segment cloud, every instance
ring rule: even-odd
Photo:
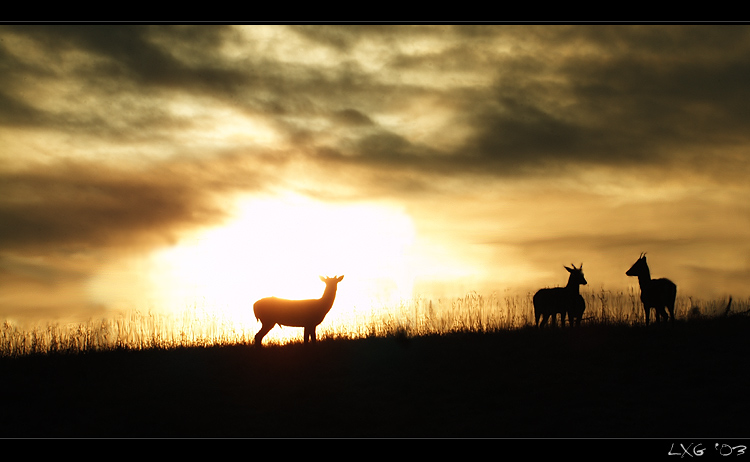
[[[224,194],[262,189],[270,177],[262,175],[264,163],[247,155],[227,154],[223,158],[175,160],[142,168],[117,167],[91,162],[68,162],[19,171],[0,172],[0,251],[9,249],[13,251],[66,248],[88,248],[162,244],[174,241],[181,230],[218,223],[225,219],[227,211],[217,199]]]
[[[139,251],[176,241],[183,232],[227,220],[226,197],[239,192],[291,188],[329,200],[385,198],[403,201],[423,227],[461,245],[484,245],[501,254],[509,245],[535,259],[535,265],[559,264],[563,254],[660,249],[676,257],[685,243],[715,250],[714,231],[700,224],[713,221],[720,227],[744,226],[745,209],[735,205],[747,196],[748,88],[750,30],[741,26],[382,26],[318,26],[0,25],[0,140],[5,147],[0,168],[0,249],[6,274],[40,281],[85,278],[93,269],[92,259],[67,262],[60,255]],[[743,234],[722,236],[727,245],[744,253]],[[661,228],[639,223],[670,218]],[[515,222],[514,237],[488,228],[506,229]],[[462,220],[475,232],[449,226]],[[640,228],[631,234],[614,227]],[[691,261],[694,267],[708,267],[704,261]],[[705,204],[693,201],[704,194]]]
[[[183,138],[213,123],[225,123],[216,114],[229,108],[241,114],[261,117],[290,150],[312,156],[328,152],[328,159],[369,168],[411,170],[416,175],[487,175],[503,179],[514,176],[555,175],[558,170],[590,167],[675,169],[717,177],[744,168],[747,158],[738,147],[747,143],[746,58],[750,35],[743,27],[677,26],[299,26],[252,27],[216,26],[8,26],[0,28],[3,38],[3,115],[6,126],[22,124],[40,130],[45,127],[78,136],[131,144],[135,152],[148,143],[194,144],[202,139]],[[183,112],[182,106],[200,107],[201,111]],[[712,162],[718,152],[723,163]]]
[[[349,108],[334,111],[331,116],[333,120],[345,126],[369,126],[373,124],[373,122],[370,117],[355,109]]]
[[[392,161],[422,169],[499,175],[538,174],[571,162],[583,165],[669,166],[683,155],[702,157],[696,150],[746,143],[747,112],[744,79],[749,67],[745,59],[749,34],[743,28],[593,26],[565,27],[472,26],[366,26],[279,26],[273,29],[277,42],[285,36],[325,49],[336,66],[279,55],[280,45],[260,47],[259,35],[248,35],[231,26],[5,26],[0,32],[17,39],[5,47],[5,65],[14,93],[5,93],[7,119],[48,124],[93,134],[101,127],[101,136],[137,137],[187,127],[196,121],[177,114],[165,104],[178,94],[197,102],[201,96],[267,119],[294,146],[339,150],[347,161],[375,162]],[[53,110],[24,92],[19,81],[25,77],[66,81],[64,106]],[[455,133],[451,146],[440,149],[423,141]],[[30,60],[20,52],[31,47],[52,61],[48,64]],[[429,125],[415,125],[410,119],[437,115]],[[85,89],[90,104],[80,102],[75,88]]]
[[[451,28],[446,38],[464,37],[465,42],[439,42],[436,28],[394,30],[395,36],[424,39],[432,34],[436,48],[408,53],[397,45],[377,76],[358,69],[357,87],[347,88],[358,103],[357,110],[375,123],[368,132],[327,142],[328,152],[338,152],[340,161],[385,168],[389,165],[422,172],[496,176],[499,180],[513,176],[557,175],[562,168],[567,176],[577,168],[604,167],[631,172],[643,169],[658,177],[676,171],[691,177],[708,176],[711,181],[740,180],[736,172],[747,172],[747,156],[737,149],[747,143],[745,89],[741,77],[746,74],[747,32],[736,28],[727,31],[700,27],[543,27],[531,28],[491,27],[475,29]],[[409,107],[410,100],[424,102],[426,97],[439,102],[447,115],[432,127],[432,138],[451,132],[462,133],[462,141],[442,150],[416,139],[405,116],[397,119],[406,123],[390,123],[384,114]],[[359,45],[380,39],[378,33],[364,31],[354,40],[352,30],[318,31],[338,37],[337,48],[354,54]],[[434,82],[459,69],[467,76],[481,74],[489,84],[477,84],[469,78],[454,86],[434,86]],[[410,75],[409,84],[389,84],[401,75]],[[495,51],[491,45],[506,44],[504,51]],[[320,140],[313,131],[305,141]],[[433,108],[421,104],[424,113]],[[378,96],[366,95],[366,88]]]

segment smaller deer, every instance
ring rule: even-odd
[[[544,288],[537,291],[533,298],[536,326],[541,327],[547,324],[549,317],[552,316],[552,324],[555,324],[556,316],[559,312],[561,319],[561,326],[565,327],[565,318],[567,313],[570,325],[579,326],[585,309],[585,302],[580,294],[580,285],[586,285],[587,283],[583,274],[581,264],[578,269],[572,264],[572,268],[564,267],[570,274],[566,287]],[[540,318],[543,317],[540,325]]]
[[[640,298],[644,307],[646,325],[649,325],[651,307],[656,310],[656,321],[660,323],[662,316],[666,321],[668,317],[670,322],[674,323],[674,309],[676,297],[676,285],[667,278],[651,279],[650,271],[646,260],[645,253],[641,253],[639,258],[625,274],[629,276],[635,276],[638,278],[641,294]],[[666,310],[670,311],[668,316]]]
[[[304,327],[304,343],[316,343],[316,328],[323,320],[332,307],[336,295],[337,285],[345,276],[326,278],[319,276],[326,285],[323,295],[320,299],[297,300],[290,300],[273,297],[264,298],[255,302],[253,306],[255,317],[263,324],[255,337],[255,346],[260,347],[264,336],[277,324],[281,326]]]

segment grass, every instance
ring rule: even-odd
[[[6,321],[0,327],[0,357],[13,357],[37,354],[78,353],[93,351],[167,349],[221,345],[244,345],[251,343],[259,323],[244,324],[236,322],[220,312],[195,305],[176,315],[136,311],[81,323],[50,323],[25,326]],[[413,337],[461,332],[483,333],[519,329],[534,325],[532,294],[498,296],[470,293],[463,297],[433,300],[418,297],[395,306],[355,312],[346,317],[337,319],[332,313],[318,329],[318,337],[352,339],[375,337]],[[634,291],[615,292],[603,290],[583,293],[587,308],[584,314],[584,325],[618,325],[637,326],[643,324],[643,312],[638,293]],[[676,309],[677,319],[694,319],[721,316],[726,305],[726,300],[698,301],[688,298],[678,298]],[[283,329],[276,328],[265,338],[264,343],[280,345],[302,341],[302,329]],[[747,312],[750,300],[732,301],[733,312]]]
[[[369,323],[348,331],[330,329],[316,345],[304,345],[295,339],[258,349],[251,347],[248,332],[238,331],[206,310],[184,315],[175,332],[176,319],[147,314],[100,323],[21,332],[8,325],[3,330],[4,356],[0,358],[0,396],[4,397],[0,434],[4,437],[327,437],[648,438],[746,438],[750,401],[746,399],[750,358],[750,317],[738,314],[723,317],[724,300],[703,303],[681,300],[676,326],[643,326],[631,294],[589,293],[586,320],[580,329],[536,329],[531,327],[527,297],[468,296],[446,301],[416,300],[383,313],[360,313]],[[733,313],[745,311],[748,302],[733,302]]]

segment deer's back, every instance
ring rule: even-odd
[[[650,280],[646,286],[642,288],[641,299],[644,303],[654,306],[654,305],[663,306],[675,303],[674,302],[676,297],[676,285],[668,279],[664,278]]]
[[[253,306],[255,317],[265,324],[266,322],[295,327],[303,327],[320,324],[328,310],[323,307],[319,299],[301,300],[290,300],[273,297],[269,297],[257,301]]]
[[[533,297],[534,310],[546,312],[563,312],[575,307],[577,300],[581,295],[564,288],[559,287],[555,288],[550,288],[540,289]]]

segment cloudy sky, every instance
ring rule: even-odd
[[[750,26],[513,25],[245,25],[101,25],[97,26],[3,25],[0,34],[0,316],[94,313],[118,304],[137,306],[150,297],[204,297],[233,291],[236,304],[277,288],[267,278],[308,277],[314,297],[323,289],[315,271],[347,275],[339,288],[370,295],[390,287],[399,295],[524,290],[566,283],[565,265],[582,263],[591,290],[622,290],[637,283],[623,273],[645,251],[654,277],[672,278],[682,296],[750,296],[750,163]]]

